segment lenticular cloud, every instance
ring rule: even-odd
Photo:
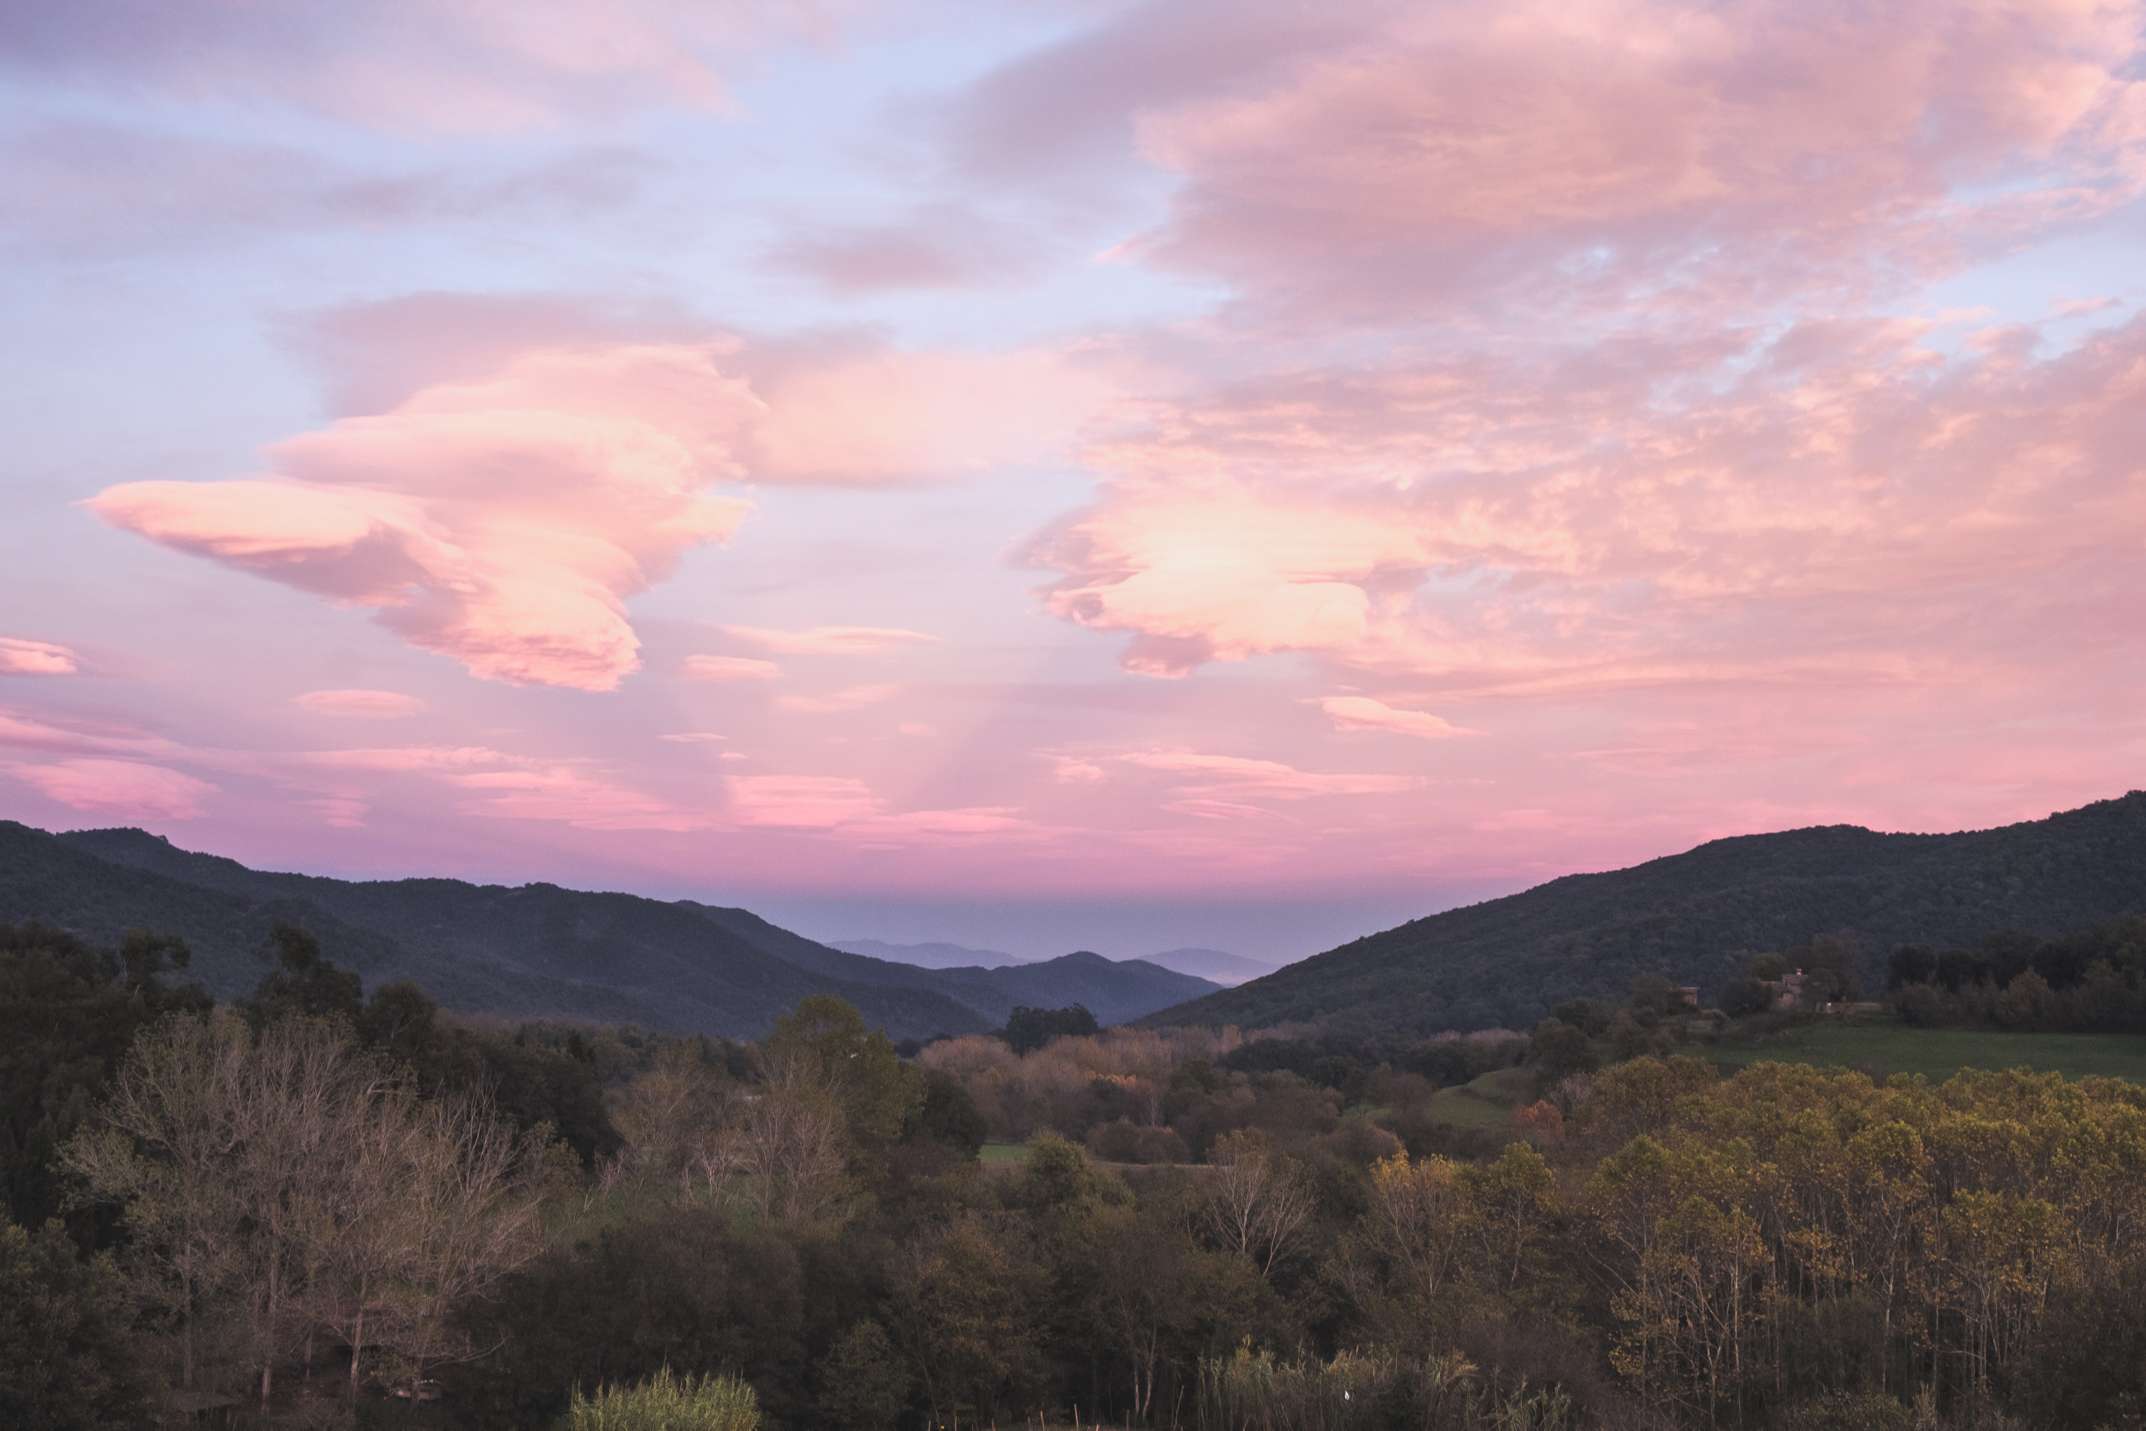
[[[732,453],[761,405],[744,383],[717,370],[718,349],[691,345],[622,345],[528,353],[485,382],[431,386],[384,414],[347,418],[273,447],[265,477],[216,482],[147,481],[108,488],[88,504],[104,519],[164,544],[374,611],[386,625],[418,646],[454,657],[479,677],[608,691],[639,666],[638,644],[625,612],[625,600],[667,574],[685,550],[730,536],[750,508],[744,500],[708,493],[711,484],[743,475]]]
[[[488,379],[436,381],[379,414],[347,417],[269,448],[266,474],[217,482],[143,481],[108,488],[86,504],[106,520],[166,545],[365,609],[412,644],[456,658],[480,678],[609,691],[641,664],[625,601],[668,575],[688,549],[729,538],[752,508],[746,499],[710,492],[715,484],[751,480],[846,485],[906,482],[981,469],[1048,445],[1106,393],[1108,384],[1053,353],[818,355],[753,381],[740,374],[750,359],[737,342],[646,341],[528,348]]]

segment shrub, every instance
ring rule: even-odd
[[[593,1395],[575,1393],[561,1431],[756,1431],[761,1421],[755,1392],[747,1382],[729,1376],[677,1376],[666,1367],[644,1382],[621,1387],[600,1386]]]
[[[1085,1141],[1089,1154],[1096,1159],[1108,1162],[1138,1164],[1181,1163],[1190,1160],[1187,1145],[1177,1132],[1167,1127],[1141,1127],[1122,1118],[1091,1128]]]

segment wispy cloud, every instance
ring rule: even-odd
[[[776,679],[782,671],[776,663],[762,659],[702,654],[687,657],[681,670],[691,680],[712,682],[766,681]]]
[[[17,638],[0,637],[0,675],[75,675],[80,667],[79,657],[68,647],[53,643]]]
[[[1433,740],[1443,740],[1471,733],[1429,712],[1393,707],[1372,697],[1357,695],[1335,695],[1319,698],[1315,701],[1338,729],[1386,732]]]
[[[294,704],[310,712],[334,716],[367,719],[405,718],[419,714],[426,708],[423,701],[410,695],[386,690],[350,688],[346,689],[326,689],[307,692],[293,698]]]
[[[729,777],[730,817],[743,826],[800,829],[829,829],[879,813],[880,803],[865,782],[848,777],[766,775]]]
[[[50,800],[76,810],[137,819],[189,820],[201,815],[205,799],[216,792],[215,785],[175,769],[142,762],[79,756],[46,763],[15,762],[0,767]]]
[[[901,628],[832,625],[789,630],[744,626],[723,627],[728,636],[780,655],[868,655],[902,647],[937,644],[939,637]]]
[[[779,709],[801,713],[836,713],[885,702],[899,693],[900,687],[889,684],[862,684],[819,695],[788,695],[778,698],[776,704]]]
[[[1239,800],[1261,797],[1293,799],[1332,795],[1375,795],[1400,793],[1420,788],[1424,781],[1418,776],[1380,773],[1340,773],[1305,771],[1275,760],[1201,753],[1187,750],[1150,750],[1121,754],[1118,759],[1128,765],[1180,778],[1188,786],[1219,790]]]

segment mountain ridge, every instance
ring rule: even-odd
[[[898,1039],[983,1031],[1001,1025],[1037,981],[1002,982],[994,970],[952,977],[829,949],[742,909],[534,882],[510,887],[438,877],[369,881],[254,869],[227,857],[183,849],[161,835],[130,827],[52,833],[0,820],[0,921],[41,920],[106,943],[137,927],[181,935],[194,951],[193,973],[219,995],[242,993],[260,978],[268,929],[280,918],[302,923],[319,937],[330,957],[363,976],[370,988],[399,978],[418,982],[449,1008],[519,1017],[566,1017],[679,1031],[754,1037],[805,996],[826,993],[843,997]],[[1089,1005],[1105,1022],[1120,1022],[1213,989],[1204,980],[1162,984],[1142,971],[1113,969],[1046,974],[1043,983]]]
[[[1902,942],[1966,942],[2009,928],[2048,935],[2146,909],[2146,791],[1988,830],[1927,834],[1881,833],[1845,823],[1724,837],[1618,870],[1564,875],[1515,894],[1433,914],[1338,946],[1244,984],[1147,1017],[1147,1024],[1327,1024],[1373,1034],[1414,1037],[1450,1028],[1529,1027],[1560,1000],[1579,995],[1621,995],[1634,976],[1653,973],[1710,992],[1737,975],[1749,952],[1788,948],[1825,934],[1849,933],[1859,940],[1866,986],[1889,947]]]

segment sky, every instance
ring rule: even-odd
[[[1440,907],[1747,832],[1835,822],[1931,832],[2028,820],[2146,783],[2146,0],[1553,0],[1503,4],[871,0],[354,0],[334,7],[195,0],[0,1],[0,815],[51,829],[131,823],[260,866],[353,876],[538,880],[743,904],[819,938],[953,939],[1030,954],[1199,944],[1290,958]]]

